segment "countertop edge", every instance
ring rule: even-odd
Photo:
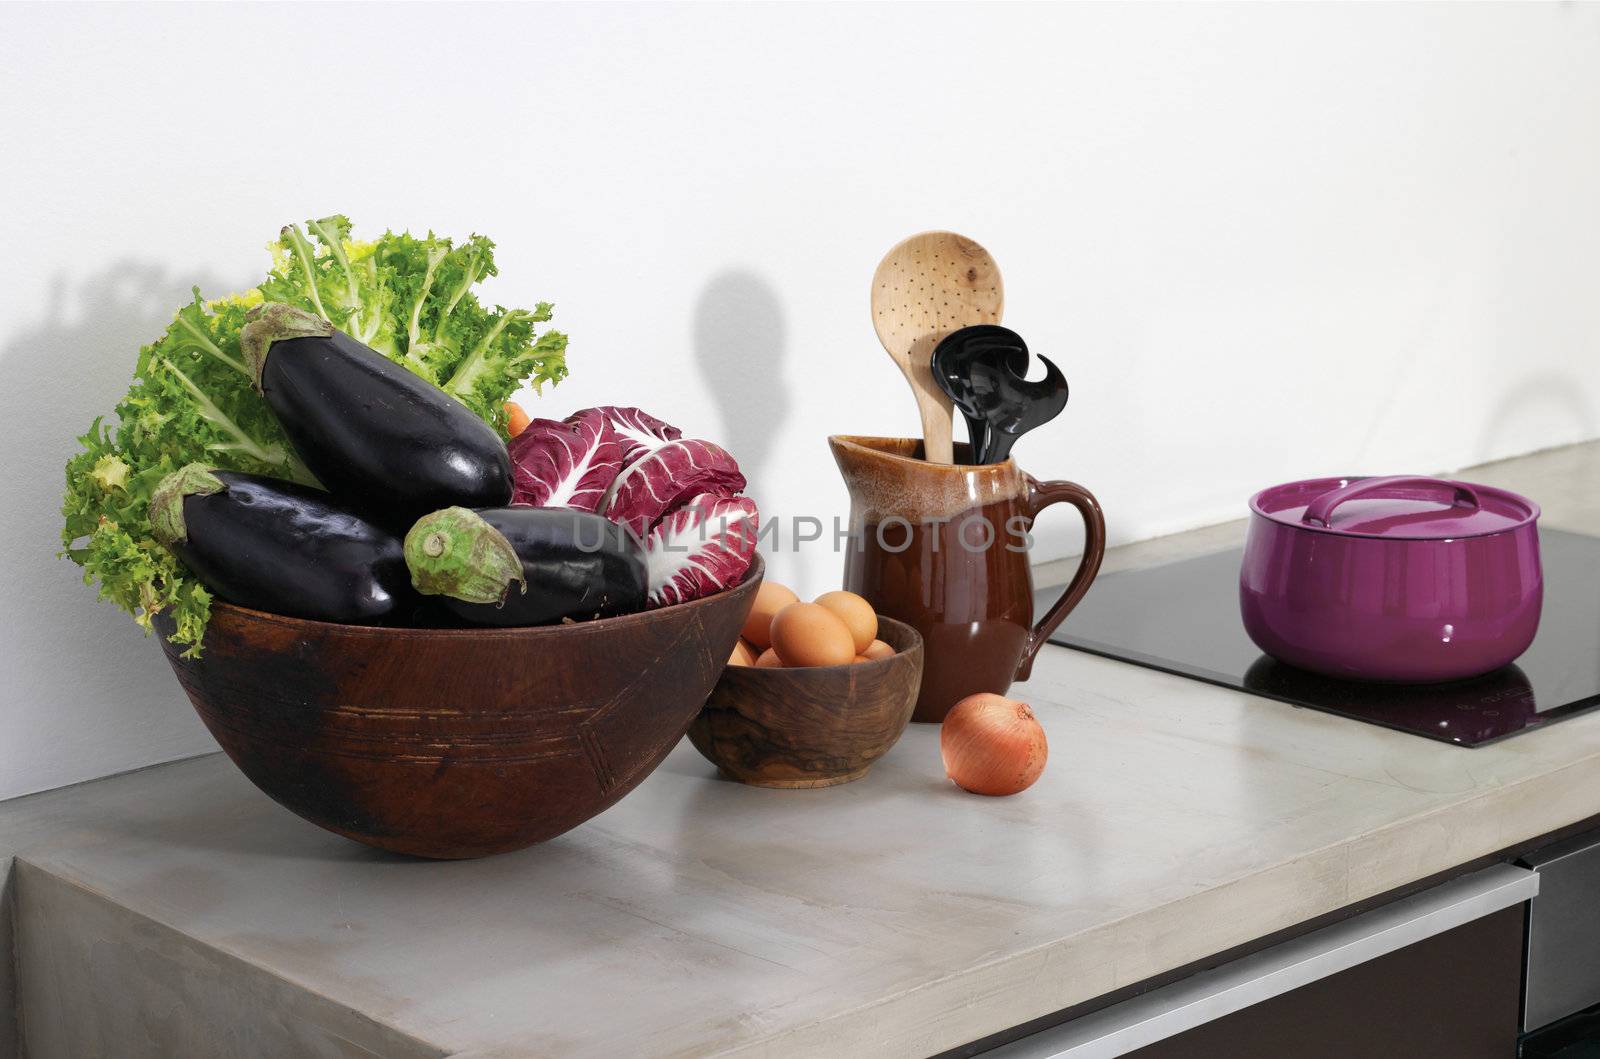
[[[1099,925],[1091,930],[975,967],[814,1023],[708,1053],[738,1059],[806,1054],[924,1059],[1064,1010],[1390,892],[1600,815],[1600,758],[1598,754],[1548,773],[1490,790],[1456,804],[1432,810],[1295,860],[1283,862],[1148,910]],[[883,1014],[892,1007],[894,1024],[920,1026],[919,1031],[882,1033]],[[1249,918],[1250,908],[1282,909],[1277,915]],[[1515,799],[1515,823],[1500,801]],[[1494,815],[1481,812],[1485,801],[1498,803]],[[1390,874],[1381,869],[1398,862],[1405,866]],[[1174,938],[1189,939],[1187,945],[1162,944]]]

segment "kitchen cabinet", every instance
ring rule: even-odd
[[[1526,908],[1539,886],[1538,874],[1526,868],[1501,863],[1230,962],[988,1052],[991,1059],[1188,1059],[1225,1055],[1233,1059],[1347,1059],[1350,1055],[1374,1059],[1503,1059],[1516,1053],[1519,1031]]]
[[[1131,1059],[1180,1059],[1226,1055],[1236,1059],[1347,1059],[1351,1056],[1403,1059],[1505,1059],[1515,1053],[1518,1034],[1518,1002],[1524,915],[1516,905],[1128,1054]]]
[[[1600,832],[1591,831],[1549,845],[1524,856],[1520,862],[1540,875],[1540,895],[1530,908],[1523,999],[1524,1056],[1528,1059],[1600,1055]]]

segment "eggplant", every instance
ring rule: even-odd
[[[154,535],[217,597],[234,604],[288,616],[349,624],[381,624],[397,614],[409,616],[418,599],[411,586],[400,539],[323,491],[269,477],[213,469],[193,463],[165,477],[152,495],[150,515]]]
[[[480,626],[527,626],[610,617],[644,609],[648,579],[644,552],[638,541],[621,526],[600,515],[566,508],[511,507],[474,510],[455,506],[421,517],[405,536],[404,549],[414,588],[426,596],[437,596],[459,619]]]
[[[504,441],[468,408],[436,386],[333,327],[322,318],[287,305],[274,303],[255,308],[241,334],[241,346],[257,384],[298,455],[323,486],[402,528],[426,512],[449,506],[494,507],[511,502],[512,468]]]
[[[397,611],[391,624],[413,629],[460,629],[469,627],[468,623],[463,621],[447,608],[442,601],[443,597],[422,596],[412,589],[412,593],[417,602],[406,611]]]

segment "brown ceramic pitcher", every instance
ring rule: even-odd
[[[1083,487],[1067,481],[1038,482],[1009,460],[992,465],[930,464],[921,459],[921,442],[913,439],[831,436],[829,442],[851,498],[844,587],[867,598],[879,612],[914,626],[925,642],[923,678],[913,720],[939,723],[956,702],[975,692],[1005,693],[1013,681],[1027,680],[1037,650],[1085,594],[1101,566],[1105,524],[1097,500]],[[1033,589],[1025,536],[1042,510],[1061,501],[1076,507],[1084,519],[1086,532],[1083,558],[1064,595],[1034,624]],[[956,460],[966,455],[958,444]]]

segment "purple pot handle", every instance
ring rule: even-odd
[[[1436,478],[1415,476],[1390,476],[1359,479],[1341,487],[1322,494],[1310,503],[1302,516],[1301,522],[1329,527],[1333,510],[1346,501],[1379,493],[1397,494],[1406,499],[1435,499],[1438,493],[1449,492],[1452,505],[1465,507],[1475,510],[1480,506],[1479,498],[1473,489],[1465,484]]]

